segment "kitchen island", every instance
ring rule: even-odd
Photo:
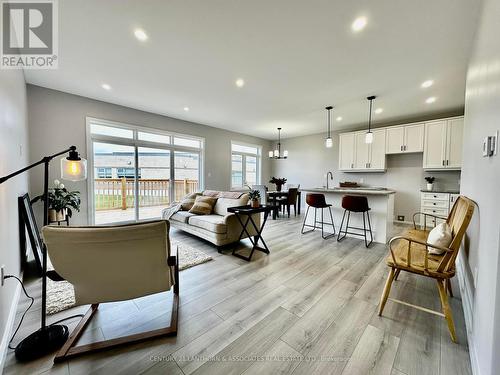
[[[338,233],[344,210],[341,206],[342,197],[345,195],[361,195],[367,197],[369,206],[371,209],[369,212],[374,242],[383,243],[387,243],[391,236],[394,217],[394,197],[395,191],[382,188],[337,188],[328,189],[324,188],[301,188],[305,195],[308,193],[321,193],[325,195],[326,202],[332,205],[332,213],[337,233]],[[350,226],[363,228],[362,214],[355,213],[351,213],[349,225]],[[307,220],[308,224],[313,225],[314,209],[310,208]],[[330,218],[325,210],[324,217],[324,221],[328,222]],[[325,225],[325,230],[330,231],[331,227]],[[321,220],[320,213],[318,209],[318,220]],[[307,201],[304,196],[303,202]]]

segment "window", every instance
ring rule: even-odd
[[[89,177],[89,213],[93,224],[104,224],[160,218],[163,210],[175,201],[179,201],[186,195],[203,189],[202,179],[204,139],[193,136],[178,134],[91,118],[87,118],[87,138],[89,161],[89,172],[94,175]]]
[[[112,169],[110,168],[96,168],[96,177],[99,178],[112,178]]]
[[[261,177],[260,174],[261,152],[261,147],[259,146],[232,142],[231,147],[231,189],[239,189],[243,188],[247,185],[250,186],[260,184]]]
[[[117,168],[117,178],[126,178],[131,179],[135,178],[135,168]],[[138,168],[138,172],[137,177],[140,178],[141,178],[141,170],[142,169]]]

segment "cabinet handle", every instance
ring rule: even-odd
[[[446,160],[446,165],[449,165],[449,160]]]
[[[351,165],[351,168],[354,168],[353,162]]]
[[[402,147],[401,145],[400,150],[403,151],[403,146]]]
[[[445,166],[445,160],[442,160],[442,166]]]

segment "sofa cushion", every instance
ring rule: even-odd
[[[188,219],[193,216],[195,216],[196,215],[187,211],[179,211],[170,217],[170,220],[176,221],[184,223],[188,223]]]
[[[242,206],[248,204],[248,194],[244,194],[239,198],[235,199],[231,198],[218,198],[217,202],[215,205],[214,209],[214,213],[222,216],[227,215],[227,208],[232,207]]]
[[[193,207],[188,211],[191,213],[202,215],[207,215],[211,214],[215,204],[217,200],[217,198],[206,196],[196,196],[195,201]]]
[[[223,234],[227,232],[227,226],[224,221],[224,217],[219,215],[194,215],[189,218],[189,224],[193,226],[207,230],[211,232],[219,234]]]
[[[188,211],[193,207],[195,200],[196,197],[201,195],[201,193],[197,192],[193,193],[191,193],[187,195],[182,199],[180,203],[181,207],[181,210],[186,211]]]

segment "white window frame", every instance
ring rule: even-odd
[[[138,155],[137,151],[139,147],[146,147],[167,150],[170,152],[170,170],[175,180],[175,151],[185,151],[198,153],[200,158],[199,173],[199,182],[200,190],[204,190],[205,150],[205,138],[192,135],[173,132],[145,126],[136,125],[86,116],[86,144],[88,165],[87,174],[88,221],[90,226],[95,224],[94,177],[93,142],[105,142],[118,145],[132,146],[135,150],[135,168],[138,169]],[[133,131],[133,138],[126,138],[96,134],[92,134],[90,128],[93,123],[106,126],[125,129]],[[138,132],[144,132],[166,136],[170,136],[170,144],[139,140],[138,137]],[[174,136],[200,141],[200,148],[174,145]],[[119,223],[128,223],[148,220],[150,219],[139,219],[139,205],[135,204],[135,219],[131,221],[124,221]],[[172,184],[169,193],[172,199],[175,197],[174,184]],[[138,195],[138,179],[136,178],[135,194]]]
[[[262,179],[261,176],[262,150],[262,146],[254,144],[247,143],[238,141],[231,140],[230,151],[230,190],[240,190],[245,189],[245,185],[247,185],[246,178],[246,156],[256,157],[256,185],[260,184]],[[232,166],[232,159],[233,155],[242,155],[242,180],[243,186],[232,186],[232,175],[233,171]],[[257,150],[257,154],[237,151],[233,151],[233,145],[237,145],[242,146],[256,148]]]

